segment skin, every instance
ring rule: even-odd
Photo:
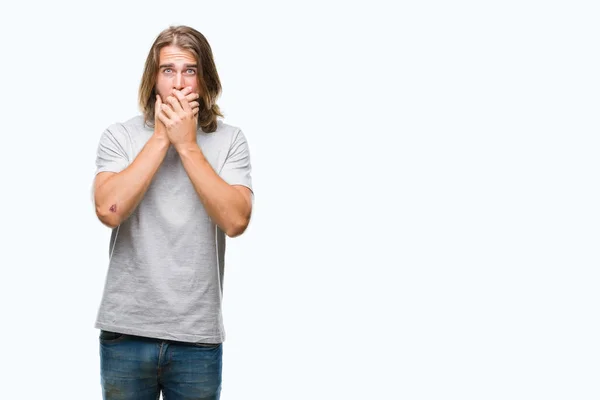
[[[96,212],[100,220],[106,225],[113,228],[129,217],[142,199],[165,156],[171,143],[179,154],[183,165],[203,205],[213,221],[230,237],[238,236],[244,232],[249,223],[252,205],[250,188],[239,185],[230,185],[220,178],[206,159],[196,141],[197,129],[197,121],[199,90],[196,61],[192,53],[175,46],[168,46],[161,49],[159,56],[159,67],[156,86],[157,97],[155,105],[155,129],[153,135],[132,163],[124,170],[119,173],[103,172],[97,175],[95,185]]]
[[[170,143],[166,133],[166,128],[155,115],[155,129],[152,136],[144,146],[138,155],[128,167],[119,173],[109,172],[100,172],[95,179],[95,200],[97,216],[102,223],[109,227],[114,228],[129,217],[142,199],[168,150]],[[186,96],[193,109],[193,114],[198,115],[198,103],[193,100],[198,98],[197,94],[191,92],[191,88],[184,88],[180,93]]]
[[[197,70],[195,58],[191,52],[174,46],[168,46],[161,49],[160,54],[160,67],[156,86],[158,94],[157,99],[157,117],[166,129],[166,135],[179,154],[183,165],[200,199],[211,218],[228,236],[234,237],[243,233],[247,227],[250,219],[252,205],[250,188],[240,185],[229,185],[215,172],[204,156],[196,141],[198,125],[191,106],[183,91],[186,88],[193,93],[199,93],[196,74]],[[172,94],[168,95],[163,104],[162,99],[170,88]]]
[[[175,46],[166,46],[161,49],[159,55],[159,69],[156,84],[157,99],[156,104],[156,116],[161,124],[166,128],[168,138],[175,148],[185,143],[196,143],[197,121],[191,113],[192,106],[182,92],[186,88],[193,94],[199,97],[198,68],[196,60],[192,53],[188,51]]]

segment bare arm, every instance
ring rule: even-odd
[[[159,109],[157,116],[166,128],[169,139],[179,154],[183,165],[205,209],[216,225],[231,238],[243,233],[249,224],[251,213],[252,203],[251,192],[249,188],[242,185],[231,185],[214,171],[202,152],[196,141],[197,119],[192,117],[192,109],[184,94],[174,90],[174,96],[169,96]]]
[[[129,217],[142,199],[165,156],[169,146],[169,140],[153,135],[132,163],[125,169],[119,173],[109,172],[100,172],[95,179],[95,192],[94,197],[96,208],[96,214],[102,223],[112,228],[116,227]]]
[[[197,145],[191,145],[177,149],[185,169],[201,201],[212,220],[231,238],[242,234],[249,224],[252,206],[250,189],[240,185],[230,185],[221,178],[212,168]]]
[[[94,198],[96,209],[96,213],[101,222],[112,228],[118,226],[131,215],[142,199],[166,155],[170,142],[164,124],[155,116],[155,131],[132,163],[120,172],[101,172],[96,176],[94,184]],[[198,94],[191,93],[191,88],[187,88],[182,91],[182,95],[190,102],[190,110],[193,119],[197,114],[199,103],[191,100],[198,99]],[[155,109],[159,109],[162,100],[157,95]]]

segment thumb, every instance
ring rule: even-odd
[[[161,95],[156,94],[155,108],[154,112],[155,116],[155,121],[158,121],[158,115],[161,110],[161,106],[162,102],[160,96]]]
[[[159,126],[163,128],[164,128],[164,126],[163,122],[159,119],[159,114],[162,110],[161,105],[163,104],[159,94],[156,94],[155,108],[154,113],[155,126]]]

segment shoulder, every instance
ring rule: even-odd
[[[137,115],[129,119],[116,124],[120,125],[123,130],[127,131],[130,135],[134,135],[138,133],[144,132],[145,133],[153,131],[153,128],[147,124],[146,124],[142,115]]]
[[[141,138],[146,138],[153,132],[153,128],[144,123],[143,117],[140,115],[135,116],[126,120],[112,123],[104,130],[104,136],[108,136],[112,137],[120,142],[136,142]]]
[[[223,145],[233,146],[237,142],[242,141],[246,142],[246,138],[242,130],[239,126],[231,125],[219,120],[217,124],[217,128],[215,132],[209,133],[204,135],[211,136],[215,140],[219,142]]]
[[[124,121],[119,121],[109,124],[105,130],[105,131],[110,132],[114,134],[124,134],[133,131],[137,129],[143,128],[143,118],[140,116],[136,116]]]
[[[226,123],[221,120],[217,120],[217,127],[216,132],[210,133],[214,135],[225,136],[231,137],[236,135],[238,131],[242,130],[237,126],[229,124]]]

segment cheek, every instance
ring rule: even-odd
[[[157,79],[156,85],[156,89],[159,95],[160,94],[162,98],[165,94],[169,93],[172,87],[172,86],[171,82],[164,78],[160,79]]]
[[[196,78],[194,77],[187,77],[185,81],[185,86],[190,86],[192,87],[192,91],[197,92],[198,88],[198,83]]]
[[[156,90],[162,99],[164,102],[166,98],[171,95],[171,91],[172,85],[166,85],[165,86],[164,81],[162,85],[157,83],[156,86]]]

